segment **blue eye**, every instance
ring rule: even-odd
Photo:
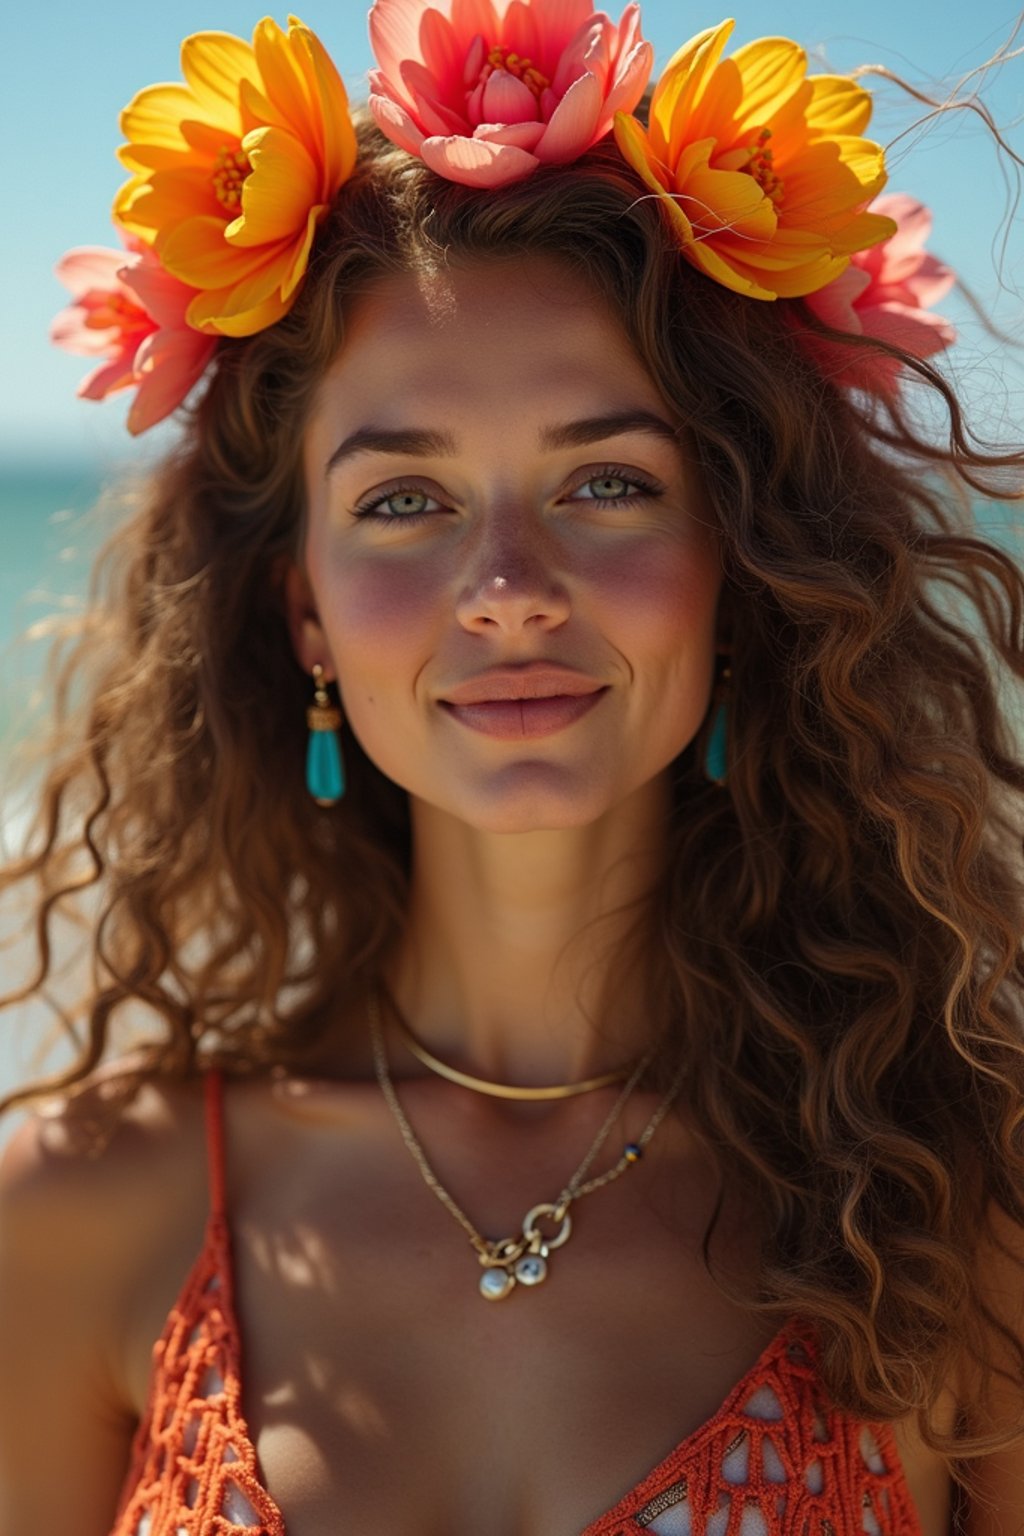
[[[624,469],[614,466],[607,466],[580,482],[573,494],[577,495],[586,488],[593,488],[591,495],[584,495],[581,499],[605,505],[614,506],[631,502],[637,499],[661,495],[663,488],[633,472],[627,473]]]
[[[612,475],[601,475],[584,482],[584,486],[596,487],[591,499],[598,500],[617,500],[626,499],[626,487],[637,482],[628,481],[624,476]]]
[[[437,500],[416,484],[397,484],[382,494],[377,494],[354,508],[351,514],[358,519],[367,519],[383,524],[407,526],[419,524],[443,509]],[[568,495],[567,500],[577,499],[609,507],[625,506],[639,499],[663,495],[663,487],[631,471],[610,464],[586,476]],[[590,494],[581,494],[587,488],[593,488]]]
[[[416,486],[397,486],[385,493],[359,505],[353,511],[353,516],[383,522],[409,524],[417,523],[432,514],[432,509],[428,511],[426,504],[434,499]]]

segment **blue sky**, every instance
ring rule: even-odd
[[[117,243],[109,222],[109,202],[124,176],[115,159],[118,111],[140,87],[178,77],[179,41],[193,30],[220,29],[247,36],[266,9],[236,0],[198,0],[143,8],[99,0],[87,6],[65,0],[40,4],[15,6],[6,20],[0,92],[5,198],[3,265],[5,366],[0,372],[0,461],[92,459],[108,465],[119,457],[157,450],[168,438],[157,428],[140,451],[123,430],[124,395],[100,405],[75,400],[75,386],[90,364],[49,347],[46,326],[65,298],[51,265],[71,245]],[[845,71],[861,63],[880,62],[929,91],[945,94],[971,70],[986,62],[1010,35],[1021,12],[1005,0],[974,0],[970,6],[911,6],[904,0],[862,0],[854,6],[831,0],[778,0],[702,10],[679,0],[645,0],[644,31],[655,45],[657,70],[687,37],[731,13],[736,19],[735,43],[771,33],[797,38],[820,68]],[[953,112],[923,131],[910,129],[921,109],[890,87],[878,85],[872,134],[891,147],[889,190],[913,191],[936,213],[931,247],[958,269],[1005,327],[1020,326],[1024,284],[1024,214],[1003,246],[1007,213],[1016,190],[977,117]],[[351,0],[311,0],[300,13],[328,47],[355,98],[362,96],[369,56],[365,5]],[[1024,60],[1023,55],[984,75],[983,97],[1020,155],[1024,153]],[[1005,367],[963,305],[951,299],[942,306],[964,329],[963,359]]]

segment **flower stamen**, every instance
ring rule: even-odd
[[[535,67],[530,59],[521,56],[515,51],[495,45],[489,51],[478,78],[478,83],[483,84],[496,69],[502,69],[523,82],[538,101],[543,91],[550,86],[550,80],[539,70]]]
[[[242,186],[252,167],[247,155],[241,148],[235,149],[224,145],[215,158],[211,178],[212,187],[218,202],[230,213],[237,214],[241,207]]]
[[[772,136],[772,129],[765,127],[758,134],[756,143],[750,151],[747,163],[743,168],[754,178],[761,187],[766,196],[777,206],[781,203],[784,190],[784,183],[775,173],[773,165],[774,155],[769,143]]]

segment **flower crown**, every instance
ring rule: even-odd
[[[369,109],[383,134],[445,179],[490,189],[575,160],[607,135],[662,207],[684,258],[719,284],[757,300],[803,297],[827,325],[893,342],[919,358],[932,355],[955,339],[949,322],[927,311],[954,283],[954,274],[923,250],[931,222],[926,208],[907,197],[877,197],[887,181],[883,148],[865,137],[872,98],[849,77],[807,74],[804,50],[785,38],[760,39],[723,56],[734,24],[728,20],[695,36],[672,57],[654,88],[646,129],[633,114],[652,74],[653,49],[641,36],[639,4],[629,3],[617,25],[585,0],[375,0],[368,18],[376,66],[369,74]],[[315,233],[357,162],[356,140],[343,81],[316,35],[292,16],[286,31],[265,17],[249,42],[223,32],[197,32],[181,45],[182,83],[157,84],[139,92],[121,114],[121,162],[130,175],[114,199],[113,217],[126,249],[78,247],[55,268],[75,301],[52,322],[51,338],[68,349],[104,359],[78,388],[88,399],[135,387],[127,426],[135,434],[163,419],[186,398],[224,338],[251,336],[287,314],[302,287]],[[880,395],[893,394],[900,365],[883,351],[858,352],[804,330],[805,343],[833,379]]]

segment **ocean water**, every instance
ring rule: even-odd
[[[96,502],[105,479],[99,470],[87,466],[50,468],[39,464],[0,465],[0,741],[6,742],[11,731],[19,735],[27,693],[43,674],[45,640],[27,638],[32,626],[75,610],[84,601],[92,559],[99,542],[97,527],[87,527],[87,515]]]
[[[42,686],[47,649],[45,637],[29,639],[27,631],[80,608],[85,598],[92,559],[100,541],[98,525],[89,526],[88,517],[108,476],[90,466],[0,463],[0,798],[0,810],[15,826],[9,829],[16,841],[17,808],[8,799],[13,751],[28,735],[32,710],[45,705]],[[33,1055],[54,1017],[39,998],[0,1011],[0,1095],[19,1085],[60,1070],[68,1058],[67,1046],[54,1049],[39,1066]],[[35,953],[18,935],[23,916],[5,909],[0,915],[0,993],[28,981]],[[23,1117],[21,1111],[0,1118],[0,1147]]]

